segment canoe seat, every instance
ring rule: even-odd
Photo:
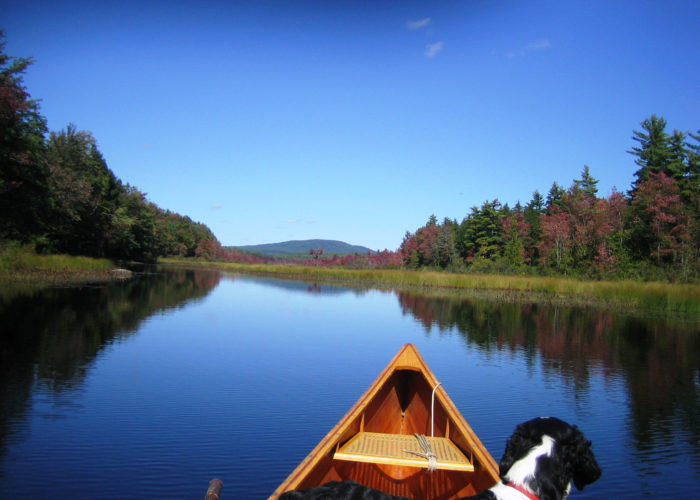
[[[421,457],[406,452],[406,450],[422,453],[422,450],[416,438],[412,435],[389,434],[368,432],[359,432],[335,452],[334,458],[339,460],[428,468],[428,461]],[[449,438],[427,437],[428,442],[437,456],[437,469],[461,471],[474,471],[474,465]]]

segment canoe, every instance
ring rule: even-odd
[[[475,494],[493,486],[499,479],[497,464],[460,413],[413,344],[405,344],[366,392],[273,493],[268,500],[275,500],[286,491],[311,488],[332,481],[351,480],[394,495],[414,498],[447,500]],[[424,436],[435,456],[431,459],[419,442]]]

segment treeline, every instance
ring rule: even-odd
[[[446,218],[440,224],[434,215],[414,233],[407,232],[399,250],[404,265],[411,268],[430,267],[473,272],[536,272],[542,274],[563,274],[587,277],[615,276],[624,278],[685,280],[700,277],[700,133],[666,132],[666,120],[655,115],[641,122],[642,131],[633,131],[633,138],[638,144],[630,150],[639,168],[629,193],[613,191],[608,197],[598,197],[597,182],[585,165],[580,177],[567,190],[554,182],[545,199],[537,190],[525,206],[519,202],[512,208],[496,199],[473,207],[461,222]]]
[[[373,252],[345,254],[341,255],[335,254],[324,254],[324,248],[310,248],[307,256],[298,255],[282,256],[272,256],[244,251],[234,248],[225,248],[212,249],[205,257],[206,260],[213,260],[249,264],[289,265],[298,266],[331,267],[340,267],[350,269],[397,269],[403,266],[399,252],[386,250]]]
[[[11,240],[34,245],[38,251],[148,261],[164,255],[204,256],[221,251],[221,245],[208,227],[189,218],[160,208],[147,200],[146,195],[133,186],[121,182],[108,167],[93,136],[88,132],[80,131],[72,124],[57,132],[48,132],[46,120],[40,113],[37,101],[32,99],[23,84],[22,75],[32,62],[32,58],[13,58],[5,54],[4,34],[0,30],[0,240]]]

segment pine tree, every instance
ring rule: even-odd
[[[539,250],[537,246],[541,240],[542,236],[541,227],[541,215],[545,213],[545,202],[544,198],[537,189],[533,193],[531,201],[527,204],[524,210],[524,219],[530,228],[529,238],[530,244],[525,250],[529,257],[531,263],[536,265],[539,261]]]
[[[640,145],[639,147],[633,147],[628,153],[636,156],[635,163],[640,167],[635,173],[636,179],[633,185],[632,195],[634,196],[634,192],[639,184],[649,178],[649,172],[657,173],[663,172],[669,175],[668,166],[672,162],[673,156],[670,146],[670,136],[665,132],[666,120],[662,117],[654,115],[640,123],[643,131],[633,131],[633,140],[637,141]]]
[[[566,193],[566,190],[563,188],[555,181],[549,191],[546,199],[547,203],[547,212],[551,211],[553,207],[559,206],[563,197]]]
[[[679,183],[682,198],[689,207],[695,218],[700,218],[700,129],[696,134],[688,133],[684,144],[684,148],[686,155],[686,167],[682,178]]]
[[[581,180],[574,180],[574,189],[580,191],[587,196],[595,198],[597,195],[598,190],[597,188],[598,180],[591,176],[589,167],[584,164],[584,168],[581,174]]]

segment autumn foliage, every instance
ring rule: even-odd
[[[700,274],[700,177],[698,135],[674,133],[676,143],[682,138],[683,148],[667,148],[652,155],[647,149],[653,146],[644,138],[655,137],[657,147],[666,122],[655,117],[642,123],[645,131],[654,126],[662,128],[646,134],[636,131],[634,138],[644,146],[632,150],[642,168],[636,174],[637,178],[628,196],[616,190],[606,197],[598,197],[597,182],[586,165],[581,175],[567,191],[554,183],[545,201],[538,191],[524,208],[519,202],[513,209],[495,200],[484,202],[481,207],[473,207],[461,223],[447,218],[439,225],[433,215],[426,225],[406,235],[399,250],[404,265],[410,268],[429,267],[482,272],[527,272],[567,274],[594,277],[612,276],[649,279],[697,279]],[[673,156],[673,150],[682,156]],[[449,235],[449,239],[438,235]]]
[[[598,196],[597,183],[586,166],[568,190],[554,183],[545,199],[537,190],[525,207],[518,203],[512,208],[496,199],[472,207],[462,221],[446,218],[440,223],[434,215],[414,232],[407,232],[398,250],[338,256],[325,254],[322,248],[310,249],[308,257],[293,260],[296,264],[358,268],[427,268],[475,272],[506,272],[579,275],[589,277],[615,276],[646,279],[695,280],[700,277],[700,133],[665,132],[666,120],[655,115],[641,122],[642,131],[634,131],[632,138],[637,144],[630,151],[638,168],[629,193],[615,191],[604,197]],[[117,178],[107,165],[92,135],[69,124],[64,130],[49,133],[36,101],[31,99],[21,79],[32,59],[12,58],[4,54],[3,34],[0,30],[0,223],[0,239],[32,244],[40,251],[147,261],[163,256],[189,257],[234,262],[265,263],[278,260],[224,248],[207,226],[153,204],[142,192]]]

